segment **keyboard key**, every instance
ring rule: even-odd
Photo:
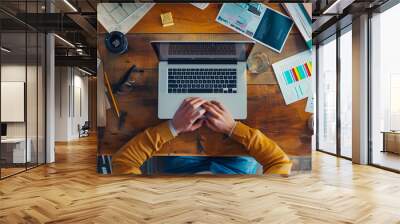
[[[189,88],[188,93],[213,93],[213,90],[211,89],[202,89],[199,88],[195,89],[190,89]]]

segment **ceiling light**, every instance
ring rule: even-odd
[[[78,67],[78,71],[79,70],[84,73],[90,76],[94,75],[93,74],[85,70]]]
[[[68,0],[64,0],[64,3],[68,5],[74,12],[78,12],[78,11]]]
[[[60,36],[56,34],[53,35],[62,41],[66,44],[73,48],[75,48],[75,45],[65,39]]]
[[[2,52],[3,51],[7,53],[10,53],[12,51],[6,48],[2,47],[0,48]]]

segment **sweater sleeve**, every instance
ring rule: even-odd
[[[265,174],[276,174],[289,175],[292,167],[292,163],[288,157],[285,153],[274,141],[270,139],[266,136],[260,131],[256,129],[251,128],[238,121],[232,133],[231,137],[238,142],[245,146],[251,156],[252,156],[263,166],[263,170]]]
[[[168,120],[167,122],[162,123],[157,126],[147,129],[143,132],[137,135],[119,149],[119,151],[114,154],[112,160],[112,174],[141,174],[140,168],[145,161],[153,156],[153,154],[161,149],[164,144],[174,138],[174,136],[171,132]]]

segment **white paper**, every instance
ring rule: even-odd
[[[306,112],[310,113],[314,113],[314,104],[315,100],[313,96],[309,97],[308,97],[306,106],[305,111]]]
[[[156,3],[99,3],[97,6],[97,19],[104,27],[108,32],[116,31],[120,31],[124,34],[128,33],[140,20],[154,5]]]
[[[289,70],[295,67],[303,64],[308,62],[310,63],[312,62],[311,51],[305,51],[285,59],[273,64],[272,66],[286,104],[290,104],[297,101],[301,100],[313,95],[312,79],[311,76],[307,76],[306,78],[290,83],[285,79],[284,72]]]
[[[203,10],[208,7],[209,3],[191,3],[191,4],[200,9]]]

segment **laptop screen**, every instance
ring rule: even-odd
[[[246,61],[254,44],[253,42],[152,42],[152,45],[155,50],[160,61],[175,60],[215,60],[213,59],[225,60]]]

